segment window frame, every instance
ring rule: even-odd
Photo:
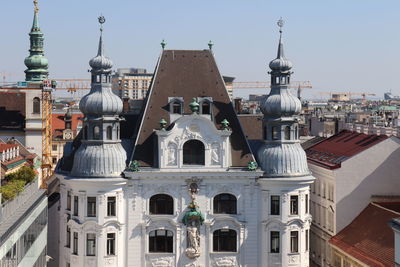
[[[238,235],[236,230],[232,229],[217,229],[213,231],[212,247],[212,251],[214,252],[218,252],[229,253],[238,252]],[[221,233],[228,233],[227,235],[223,234]],[[233,247],[230,246],[235,246]]]
[[[238,213],[238,201],[237,197],[233,194],[229,193],[221,193],[216,195],[215,195],[213,199],[213,214],[220,214],[237,215]],[[224,210],[225,207],[227,207],[228,203],[231,205],[227,208],[231,210]],[[224,196],[231,198],[229,199],[219,199],[222,197],[226,197]]]
[[[66,234],[66,247],[69,248],[71,247],[71,230],[70,226],[67,225]]]
[[[106,255],[109,256],[115,256],[116,254],[116,233],[112,232],[113,233],[107,233],[106,250]]]
[[[277,254],[281,253],[280,252],[280,231],[270,231],[270,253]],[[277,247],[276,245],[277,243]]]
[[[166,194],[160,193],[162,194],[156,194],[151,196],[149,200],[149,214],[152,215],[173,215],[174,213],[174,201],[173,197],[167,194]],[[163,203],[167,203],[163,206],[159,206]],[[161,198],[164,197],[164,199]],[[172,206],[167,206],[170,205]]]
[[[110,217],[116,216],[117,211],[116,210],[116,196],[108,196],[107,199],[107,216]],[[111,200],[110,202],[110,199],[113,199],[113,201]]]
[[[151,253],[174,253],[174,232],[168,229],[157,229],[150,231],[148,234],[148,252]],[[158,235],[159,230],[160,231],[165,231],[163,236],[162,234]],[[160,247],[164,247],[164,249],[160,249]],[[157,242],[160,242],[164,244],[160,244]],[[154,233],[154,236],[152,236],[152,233]]]
[[[270,198],[270,215],[280,215],[280,195],[271,195]],[[277,198],[277,200],[273,200],[273,198]],[[277,203],[277,206],[274,206],[274,204],[276,205]]]
[[[290,231],[290,253],[299,253],[299,231]]]
[[[79,237],[77,232],[73,232],[73,250],[72,254],[77,255],[78,255],[79,238]]]
[[[87,212],[86,216],[89,217],[97,217],[97,197],[93,196],[88,196],[87,199]]]
[[[78,196],[74,196],[74,206],[73,215],[75,216],[79,216],[79,198]]]
[[[182,165],[187,166],[205,166],[205,154],[206,148],[205,150],[205,145],[202,141],[195,139],[191,139],[186,141],[183,145],[182,150]]]
[[[298,198],[299,199],[298,195],[291,195],[290,198],[290,215],[298,215],[299,213],[299,202]]]
[[[38,97],[34,97],[32,101],[32,114],[40,114],[41,112],[41,99]]]
[[[96,256],[96,234],[94,233],[87,233],[86,236],[86,256]],[[89,234],[92,237],[90,238],[89,239]],[[90,246],[91,243],[91,248]]]

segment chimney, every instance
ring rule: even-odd
[[[129,106],[129,98],[123,98],[123,113],[128,113],[130,109]]]
[[[242,99],[240,98],[235,98],[234,100],[234,104],[235,110],[237,114],[241,114],[242,112]]]

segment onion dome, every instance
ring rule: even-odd
[[[270,176],[308,175],[310,174],[308,167],[306,154],[299,143],[290,144],[274,143],[264,144],[258,151],[257,155],[259,160],[259,164],[263,171],[265,175]]]
[[[126,166],[126,152],[120,143],[114,144],[87,144],[83,143],[76,152],[74,158],[73,167],[71,173],[72,176],[79,177],[119,177],[124,170]]]
[[[273,60],[269,63],[269,66],[272,71],[283,72],[281,73],[289,72],[293,66],[291,61],[285,58],[284,53],[282,40],[282,36],[280,36],[279,44],[278,49],[277,58]],[[280,33],[282,33],[281,30]]]
[[[102,39],[102,35],[101,33],[100,39],[99,42],[98,53],[96,57],[92,58],[89,62],[89,64],[92,68],[92,73],[93,71],[98,72],[111,72],[111,68],[113,67],[113,62],[109,58],[104,56],[103,45]],[[101,32],[102,34],[102,30],[101,29]]]
[[[301,112],[302,107],[301,102],[297,97],[293,95],[286,89],[284,89],[277,93],[272,92],[265,101],[262,106],[262,110],[265,115],[269,117],[289,117],[297,115]]]
[[[92,88],[89,94],[86,95],[80,100],[79,107],[82,112],[87,115],[117,115],[121,113],[123,109],[123,102],[119,97],[112,92],[110,81],[111,69],[113,65],[111,60],[104,55],[102,36],[103,29],[101,28],[101,32],[100,36],[97,56],[90,60],[89,64],[92,68],[91,72],[92,74]],[[105,21],[104,17],[99,17],[99,21],[102,25]]]
[[[87,115],[111,115],[109,116],[121,114],[123,109],[123,104],[122,100],[111,91],[111,86],[107,89],[103,88],[102,90],[96,89],[98,86],[94,86],[89,94],[84,96],[79,103],[79,107],[82,112]]]

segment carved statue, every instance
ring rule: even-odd
[[[169,144],[168,147],[168,165],[176,165],[176,145],[173,144]]]
[[[212,164],[218,164],[220,163],[219,154],[219,145],[217,144],[213,144],[211,150],[211,156]]]
[[[186,255],[191,259],[194,259],[200,256],[200,232],[199,230],[204,220],[204,216],[202,214],[198,209],[198,206],[195,201],[196,195],[199,191],[198,187],[196,183],[190,184],[189,193],[191,196],[192,201],[188,206],[189,210],[185,214],[182,220],[183,224],[187,225],[187,233],[188,243],[187,248],[185,251]]]

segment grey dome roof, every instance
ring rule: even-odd
[[[106,115],[117,115],[121,113],[123,109],[123,104],[121,99],[112,92],[110,86],[100,85],[95,85],[89,94],[84,96],[81,100],[79,106],[80,110],[85,114]]]
[[[270,175],[272,176],[309,175],[310,173],[308,167],[306,154],[299,143],[294,143],[289,144],[281,143],[269,143],[261,146],[257,153],[259,163],[266,176]]]
[[[106,144],[92,144],[88,145],[83,142],[75,154],[72,170],[70,175],[78,177],[107,177],[120,176],[124,170],[126,165],[126,152],[120,143]]]
[[[287,89],[282,89],[279,91],[271,90],[271,94],[266,99],[262,106],[262,110],[265,115],[271,117],[289,117],[294,115],[298,115],[301,111],[302,106],[300,100],[296,97],[291,94]]]

